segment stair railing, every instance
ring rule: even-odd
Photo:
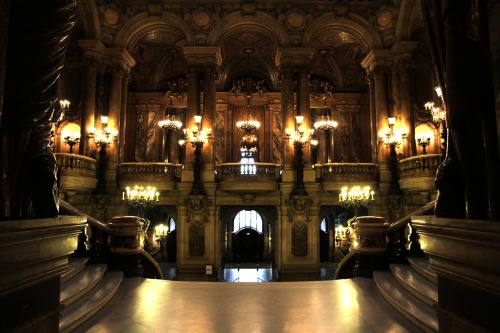
[[[111,263],[112,258],[111,253],[111,249],[109,245],[109,239],[113,234],[113,230],[104,223],[82,212],[65,201],[60,199],[59,202],[61,212],[70,215],[86,216],[88,223],[87,228],[83,230],[78,239],[78,245],[74,255],[83,256],[91,256],[92,262]],[[143,277],[155,279],[163,279],[163,274],[161,268],[156,260],[141,247],[141,262],[143,273]]]
[[[383,260],[387,263],[394,262],[405,262],[407,256],[422,256],[423,254],[419,242],[419,237],[415,228],[411,228],[411,217],[417,215],[431,215],[434,213],[435,201],[432,201],[427,204],[395,222],[389,225],[384,232],[387,242],[387,248],[385,252]],[[354,277],[354,273],[355,269],[359,263],[360,257],[360,252],[355,248],[351,247],[350,251],[341,261],[337,267],[334,279],[344,279]],[[355,234],[355,230],[350,232]]]

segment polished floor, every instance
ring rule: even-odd
[[[79,328],[74,332],[109,333],[114,332],[127,333],[185,332],[208,333],[246,333],[261,332],[278,333],[282,332],[299,333],[309,332],[376,333],[387,333],[420,332],[387,304],[380,296],[372,279],[364,278],[330,281],[261,283],[255,282],[233,283],[169,281],[138,278],[128,278],[123,281],[119,291],[107,306],[91,320]]]

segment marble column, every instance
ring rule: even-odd
[[[281,106],[283,118],[282,131],[282,136],[284,136],[284,132],[286,128],[292,129],[295,127],[294,108],[293,80],[293,75],[292,68],[288,67],[282,68],[282,77],[281,100]],[[284,166],[289,168],[293,165],[294,153],[293,145],[289,144],[289,142],[285,140],[283,152]]]
[[[187,98],[186,117],[186,121],[185,128],[192,128],[194,125],[194,115],[201,115],[200,90],[200,76],[199,67],[196,65],[190,65],[189,68],[188,79]],[[191,167],[194,160],[194,149],[189,141],[186,144],[186,157],[185,162],[186,166]]]
[[[369,86],[369,97],[370,117],[371,139],[371,160],[374,164],[377,160],[378,152],[380,148],[378,141],[379,141],[377,130],[377,122],[376,113],[374,112],[375,108],[375,90],[374,77],[372,73],[368,73],[367,77],[367,81]]]
[[[125,156],[126,149],[125,148],[127,144],[126,141],[126,133],[127,123],[126,125],[127,116],[128,84],[131,78],[129,71],[128,71],[123,74],[122,78],[121,97],[120,123],[119,138],[119,143],[118,162],[122,162],[126,161]]]
[[[204,83],[203,88],[203,115],[202,122],[204,128],[210,128],[214,133],[216,124],[216,83],[215,79],[216,71],[216,64],[211,63],[204,65],[203,72]],[[203,153],[203,161],[206,163],[214,163],[215,159],[215,146],[213,141],[209,139],[209,142],[204,146]]]
[[[303,121],[303,125],[306,131],[312,128],[311,121],[310,101],[309,97],[310,93],[310,88],[309,79],[308,66],[304,66],[299,69],[298,77],[297,92],[297,115],[300,115],[304,117]],[[303,156],[305,164],[310,164],[310,150],[309,145],[303,149],[304,156]]]
[[[407,147],[409,156],[413,156],[417,155],[417,146],[415,136],[415,121],[413,105],[414,102],[412,93],[413,91],[411,76],[411,68],[414,67],[410,64],[399,64],[399,75],[400,91],[399,89],[401,106],[400,111],[401,116],[408,125],[407,138]]]
[[[379,68],[374,71],[375,93],[375,105],[376,123],[378,131],[381,131],[388,127],[388,119],[389,115],[388,108],[388,97],[387,78],[386,69]],[[385,150],[381,149],[379,150],[377,158],[377,162],[382,162],[387,161],[388,155]]]
[[[76,42],[82,50],[84,55],[85,70],[84,77],[84,97],[82,102],[81,127],[81,138],[79,146],[79,155],[89,156],[91,151],[94,147],[93,142],[86,139],[88,136],[88,129],[94,126],[94,121],[96,116],[97,90],[97,78],[98,70],[102,68],[104,46],[99,40],[80,40]]]

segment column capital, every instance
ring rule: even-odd
[[[105,46],[101,41],[97,40],[77,40],[77,43],[83,52],[83,54],[84,58],[97,59],[101,59],[103,56],[106,48]]]
[[[310,62],[314,53],[315,48],[303,47],[288,47],[284,48],[278,48],[275,59],[275,64],[280,67],[299,66],[304,66],[309,65]]]
[[[203,46],[186,46],[182,48],[182,50],[184,55],[189,65],[214,65],[219,66],[222,62],[222,58],[221,53],[219,47]]]
[[[124,48],[106,48],[104,52],[104,58],[105,64],[111,67],[119,70],[126,73],[130,72],[130,69],[135,65],[135,61],[128,51]]]
[[[404,67],[408,66],[412,66],[414,61],[413,56],[415,51],[418,46],[418,42],[411,42],[399,41],[390,49],[393,54],[393,63],[399,67],[403,66]]]
[[[380,49],[378,50],[371,50],[366,56],[361,63],[362,67],[369,73],[376,73],[376,70],[382,68],[389,68],[392,64],[392,56],[393,54],[391,50],[387,49]]]

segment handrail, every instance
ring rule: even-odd
[[[417,215],[425,215],[433,211],[437,200],[433,200],[424,206],[409,214],[404,217],[393,223],[386,229],[385,234],[388,234],[400,228],[401,228],[411,221],[411,217]]]
[[[71,213],[80,216],[86,216],[88,221],[90,225],[110,234],[111,233],[111,229],[105,224],[91,216],[87,214],[82,212],[69,204],[65,201],[61,199],[59,199],[59,204],[61,209],[62,208],[69,213]]]
[[[326,163],[320,166],[320,172],[321,178],[325,181],[375,181],[377,177],[377,171],[378,165],[371,163]]]
[[[262,177],[277,178],[279,175],[279,168],[282,166],[279,164],[260,162],[248,163],[234,162],[229,163],[224,163],[215,165],[218,172],[218,178],[233,177]]]
[[[148,274],[148,272],[144,271],[144,277],[153,278],[163,279],[163,273],[160,266],[156,260],[146,251],[142,248],[141,249],[142,258],[153,266],[157,275],[152,274]],[[143,260],[143,268],[145,267],[144,262]]]
[[[349,252],[342,259],[338,265],[336,271],[335,270],[334,280],[352,278],[353,276],[353,270],[355,262],[354,261],[356,256],[358,252],[357,250],[353,250]]]

